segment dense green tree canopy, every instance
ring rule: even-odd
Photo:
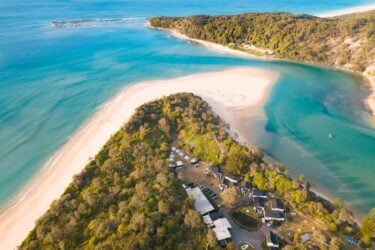
[[[155,27],[174,29],[192,38],[206,40],[239,49],[245,49],[248,44],[264,49],[273,50],[273,57],[314,63],[334,65],[358,72],[362,72],[375,61],[375,10],[370,12],[331,18],[321,18],[309,15],[295,15],[287,13],[250,13],[235,15],[210,16],[204,15],[185,17],[158,17],[150,19],[150,24]],[[256,54],[263,54],[258,51],[249,49],[248,52]]]
[[[235,142],[226,132],[227,126],[210,108],[202,99],[191,94],[176,94],[144,105],[138,108],[127,124],[122,129],[112,136],[99,153],[91,160],[80,174],[75,176],[60,199],[53,202],[50,208],[37,222],[35,227],[21,245],[20,249],[203,249],[217,247],[213,233],[203,225],[201,216],[195,211],[192,200],[187,196],[175,174],[168,171],[168,157],[172,142],[176,143],[186,152],[205,161],[221,165],[225,174],[231,172],[243,177],[255,187],[272,192],[284,200],[286,204],[307,215],[322,221],[329,231],[348,231],[355,236],[358,232],[352,214],[344,208],[341,201],[335,205],[321,201],[310,192],[304,178],[295,181],[278,168],[267,165],[246,147]],[[226,206],[234,207],[240,204],[242,195],[238,188],[227,188],[221,195]],[[374,232],[374,211],[363,220],[362,236],[369,241]],[[302,181],[306,185],[301,189]],[[332,241],[333,247],[338,242]]]
[[[194,210],[193,203],[186,194],[177,178],[167,170],[167,164],[166,159],[169,153],[172,138],[178,136],[178,131],[192,127],[199,127],[201,131],[212,130],[220,121],[212,112],[206,103],[199,98],[189,94],[179,94],[146,104],[138,108],[130,120],[121,130],[114,134],[98,154],[71,183],[61,198],[53,202],[50,208],[43,217],[38,220],[34,229],[22,244],[20,249],[203,249],[209,244],[206,230],[202,224],[200,215]]]

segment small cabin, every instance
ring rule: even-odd
[[[241,190],[243,194],[246,194],[250,192],[251,190],[251,186],[250,181],[249,183],[248,181],[244,183],[244,185]]]
[[[251,197],[254,198],[258,198],[267,199],[267,194],[265,192],[255,189],[253,189],[251,193]]]
[[[285,207],[281,200],[277,198],[274,198],[270,200],[270,202],[271,210],[276,211],[285,212]]]
[[[219,189],[222,191],[227,188],[228,188],[230,183],[229,182],[228,180],[224,178],[225,179],[222,179],[221,183],[219,185]]]
[[[209,213],[207,215],[203,216],[203,220],[207,226],[211,228],[215,226],[214,221],[222,217],[222,214],[218,212],[213,212]]]
[[[264,211],[264,219],[267,221],[277,221],[281,222],[285,221],[285,218],[283,213],[278,211],[275,211],[267,209],[267,210]]]
[[[276,234],[275,234],[271,231],[269,232],[268,232],[266,236],[267,242],[267,246],[271,248],[279,248],[279,242],[277,238]]]
[[[222,177],[222,171],[220,166],[211,166],[210,169],[216,179],[221,179]]]
[[[234,185],[235,185],[239,184],[240,180],[240,177],[238,177],[232,174],[227,174],[224,178],[226,179]]]
[[[264,213],[265,207],[265,203],[264,199],[257,197],[252,199],[254,200],[253,201],[254,209],[257,213],[262,214]]]

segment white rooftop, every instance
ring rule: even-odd
[[[301,238],[301,243],[304,243],[310,240],[311,236],[310,238],[310,234],[306,233],[302,235]]]
[[[228,229],[224,227],[217,227],[213,228],[213,230],[215,234],[218,241],[219,241],[231,238],[231,235]]]
[[[203,217],[204,223],[209,225],[213,224],[213,222],[210,216],[208,214],[204,216]]]
[[[227,228],[232,228],[232,227],[227,219],[228,218],[220,218],[214,221],[214,223],[215,227],[218,228],[224,228],[229,229]]]
[[[202,215],[206,214],[214,210],[214,208],[207,198],[200,189],[199,187],[194,187],[196,188],[186,189],[187,194],[193,197],[194,201],[194,205],[196,210]]]

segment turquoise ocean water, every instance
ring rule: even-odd
[[[371,119],[361,103],[367,92],[362,78],[338,71],[291,63],[241,59],[209,51],[197,45],[175,39],[164,33],[145,28],[144,24],[148,16],[163,15],[219,14],[258,11],[284,11],[313,14],[368,4],[375,1],[329,0],[249,1],[199,0],[122,0],[102,1],[92,0],[70,1],[49,1],[13,0],[15,1],[0,1],[0,206],[4,207],[35,174],[41,167],[77,130],[86,119],[121,88],[140,81],[175,77],[195,73],[239,66],[251,66],[280,71],[280,79],[273,89],[265,110],[265,119],[249,120],[248,127],[254,132],[251,140],[285,163],[293,175],[304,173],[309,179],[335,195],[348,201],[356,210],[364,212],[375,206],[375,130],[371,123]],[[125,18],[119,22],[56,29],[51,25],[52,21],[98,18]],[[336,136],[333,140],[326,139],[329,132]]]

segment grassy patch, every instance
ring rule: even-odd
[[[241,207],[234,209],[230,212],[231,216],[232,217],[234,222],[242,228],[249,231],[254,231],[258,230],[261,226],[261,222],[258,216],[255,212],[252,207],[248,206],[244,206],[246,207]]]
[[[262,241],[261,245],[262,249],[263,250],[269,250],[270,249],[267,245],[267,241],[265,237]]]

